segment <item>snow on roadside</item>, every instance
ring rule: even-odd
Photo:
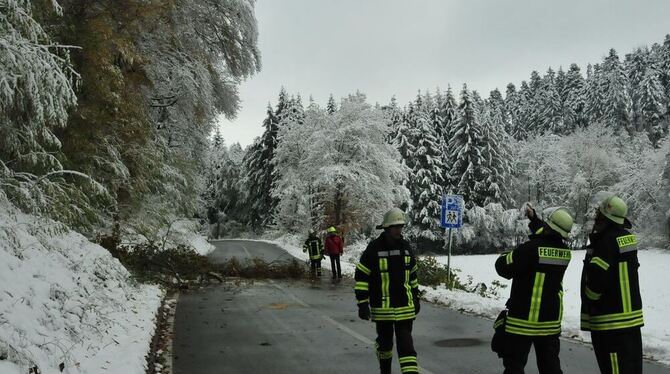
[[[165,241],[165,248],[180,246],[192,247],[199,254],[205,256],[212,252],[215,248],[207,239],[206,235],[203,231],[203,224],[196,219],[179,219],[169,224],[169,229],[165,228],[151,234],[140,234],[135,230],[131,229],[123,234],[123,243],[145,244],[151,241],[156,242],[160,245]],[[150,241],[146,235],[150,235],[151,239]]]
[[[90,242],[83,236],[67,229],[53,221],[24,214],[15,209],[6,199],[0,197],[0,354],[7,359],[0,362],[0,373],[27,373],[29,366],[38,366],[43,374],[60,373],[59,364],[65,364],[64,373],[76,374],[95,373],[144,374],[146,365],[145,359],[155,327],[155,315],[164,293],[156,286],[134,284],[126,269],[103,248]]]
[[[192,220],[185,220],[187,219],[176,222],[173,226],[171,237],[171,244],[176,245],[182,244],[193,248],[201,255],[205,256],[212,252],[215,248],[201,232],[200,224]]]
[[[449,290],[443,286],[434,288],[421,286],[421,290],[425,292],[424,298],[432,302],[442,304],[450,308],[494,319],[505,306],[511,282],[500,277],[495,273],[494,264],[499,255],[471,255],[469,256],[452,256],[451,266],[458,270],[458,275],[462,282],[470,283],[474,286],[482,282],[487,286],[489,297],[483,297],[476,293],[457,290]],[[667,317],[670,313],[670,290],[665,280],[670,280],[666,272],[670,265],[670,252],[659,250],[645,250],[639,252],[641,285],[644,307],[646,325],[642,328],[645,355],[670,366],[670,325],[667,321]],[[564,277],[564,288],[565,294],[564,307],[563,336],[589,342],[591,334],[580,331],[580,284],[582,263],[585,251],[573,251],[573,259]],[[306,238],[296,235],[285,235],[275,240],[262,240],[279,246],[298,259],[306,261],[307,257],[302,251],[302,244]],[[362,241],[349,245],[345,245],[345,252],[342,259],[342,269],[344,274],[353,275],[356,263],[368,243]],[[437,262],[447,265],[447,256],[436,256]],[[507,287],[492,287],[494,280]],[[324,267],[329,269],[329,263],[326,257]]]
[[[278,246],[299,260],[308,261],[308,257],[306,253],[303,253],[302,248],[307,237],[299,235],[285,235],[276,239],[268,240],[259,240],[261,241],[277,245]],[[341,258],[341,268],[343,274],[353,276],[355,271],[355,267],[363,251],[364,251],[368,243],[361,241],[350,244],[345,243],[343,256]],[[326,269],[330,269],[330,260],[326,255],[321,265]]]

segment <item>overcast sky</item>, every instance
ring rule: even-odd
[[[234,121],[221,120],[220,127],[227,144],[238,142],[245,146],[262,133],[262,124],[268,102],[275,104],[280,87],[284,86],[290,93],[301,93],[305,104],[310,95],[323,106],[331,92],[338,99],[358,89],[366,93],[370,102],[388,103],[393,94],[403,106],[414,98],[418,90],[452,87],[457,90],[465,83],[485,96],[496,87],[503,90],[509,82],[517,83],[528,78],[532,70],[546,71],[548,67],[569,66],[573,61],[583,67],[590,62],[598,62],[612,46],[623,56],[636,47],[661,42],[670,31],[670,0],[566,0],[556,1],[534,0],[258,0],[256,6],[263,71],[241,85],[242,108]]]

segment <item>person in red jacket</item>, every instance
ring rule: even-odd
[[[340,259],[340,257],[343,253],[343,241],[341,237],[337,235],[337,231],[335,227],[331,227],[327,229],[327,236],[325,240],[325,252],[330,258],[332,273],[332,279],[341,279],[342,277]]]

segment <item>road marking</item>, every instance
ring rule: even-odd
[[[366,337],[356,332],[344,325],[336,321],[330,317],[325,315],[320,315],[324,320],[334,325],[335,327],[351,336],[356,339],[370,346],[374,346],[374,342]],[[276,288],[282,292],[287,295],[297,303],[307,308],[311,308],[311,306],[296,296],[285,288],[281,286],[272,280],[268,281]],[[420,373],[429,374],[434,374],[434,373],[424,368],[419,366]]]
[[[361,335],[342,324],[336,321],[330,317],[323,315],[322,316],[323,319],[329,322],[339,329],[343,331],[362,342],[368,345],[373,346],[374,342],[366,337]]]

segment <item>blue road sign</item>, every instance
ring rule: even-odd
[[[442,200],[442,204],[441,225],[444,228],[457,229],[462,226],[463,217],[463,199],[461,195],[445,195]]]

